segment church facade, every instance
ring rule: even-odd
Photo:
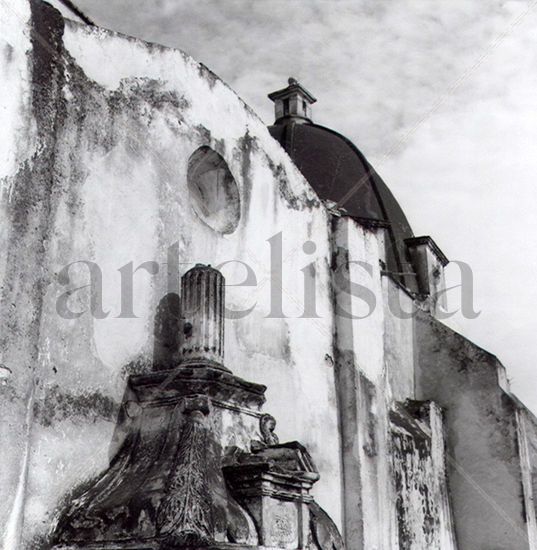
[[[41,0],[22,0],[3,11],[0,50],[1,89],[0,198],[0,391],[2,456],[0,514],[4,550],[57,549],[132,550],[185,548],[303,550],[527,550],[537,548],[534,478],[537,472],[537,418],[510,392],[504,365],[442,322],[445,256],[430,236],[416,236],[392,193],[355,145],[336,132],[313,123],[314,95],[294,79],[268,96],[275,105],[275,123],[269,127],[213,72],[182,52],[67,19]]]

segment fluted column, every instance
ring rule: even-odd
[[[225,279],[219,271],[209,266],[198,264],[183,275],[181,282],[181,292],[183,328],[181,351],[182,359],[181,363],[199,363],[203,364],[212,363],[223,368],[224,352],[224,316],[225,294]]]

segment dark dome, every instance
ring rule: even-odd
[[[409,289],[414,289],[416,283],[407,256],[406,246],[403,240],[413,237],[413,232],[400,206],[386,185],[358,149],[348,139],[329,129],[306,121],[297,123],[291,117],[280,119],[277,124],[269,127],[270,133],[284,148],[321,199],[333,201],[346,210],[348,214],[362,223],[376,224],[386,224],[389,238],[386,247],[387,270]]]

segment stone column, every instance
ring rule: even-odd
[[[205,365],[209,364],[223,368],[224,352],[224,329],[225,279],[219,271],[209,266],[198,264],[183,275],[181,282],[181,294],[183,325],[183,330],[181,350],[181,364],[187,363]]]

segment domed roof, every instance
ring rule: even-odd
[[[334,131],[313,123],[307,117],[287,115],[279,118],[274,125],[269,127],[270,133],[284,148],[321,199],[332,201],[361,223],[378,224],[385,224],[387,228],[386,257],[388,271],[400,282],[410,289],[414,289],[416,282],[407,254],[405,239],[413,237],[413,233],[405,215],[392,193],[364,156],[351,141]]]

